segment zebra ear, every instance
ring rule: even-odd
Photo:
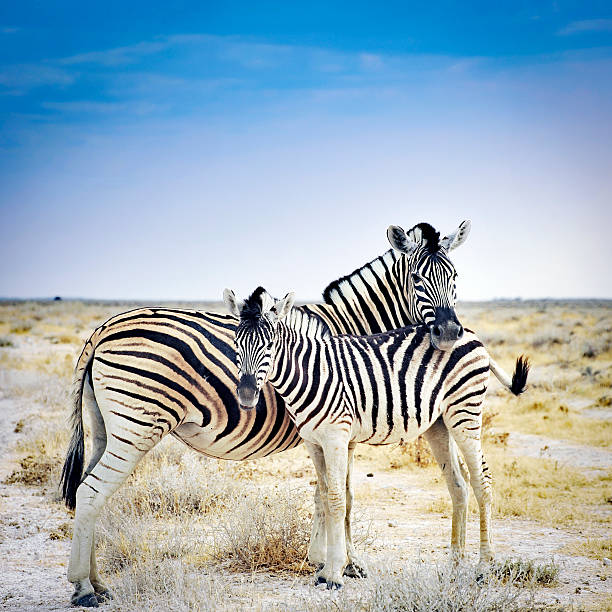
[[[471,220],[464,220],[454,232],[440,240],[440,246],[447,251],[451,251],[464,243],[468,236],[471,228]]]
[[[293,306],[295,299],[295,294],[293,292],[289,293],[281,300],[277,300],[273,308],[277,315],[278,319],[284,318],[290,311]]]
[[[393,248],[405,254],[411,254],[417,246],[417,243],[410,239],[404,230],[399,226],[390,225],[387,231],[387,236],[390,243]]]
[[[245,303],[238,304],[238,302],[235,293],[230,289],[226,288],[223,293],[223,298],[224,302],[230,313],[239,318],[242,309]]]

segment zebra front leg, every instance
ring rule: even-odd
[[[353,498],[353,488],[352,484],[353,466],[354,451],[356,446],[356,442],[350,442],[348,448],[347,472],[346,487],[346,506],[345,529],[348,562],[342,575],[355,578],[364,578],[368,576],[363,564],[357,559],[352,539],[351,517]]]
[[[480,564],[490,563],[494,558],[491,540],[491,504],[492,498],[490,474],[482,452],[480,437],[473,437],[473,431],[468,432],[454,429],[452,435],[464,456],[470,473],[471,484],[479,507],[480,521]]]
[[[451,541],[451,553],[456,559],[464,555],[467,520],[468,489],[462,472],[456,445],[441,417],[423,434],[429,445],[435,458],[443,473],[451,498],[453,507]]]
[[[319,573],[316,580],[316,584],[326,583],[328,589],[339,589],[343,584],[343,571],[347,563],[347,549],[345,525],[346,509],[346,489],[348,454],[348,435],[337,434],[323,439],[323,451],[325,460],[327,479],[326,529],[327,533],[327,552],[325,565]]]
[[[309,442],[305,441],[305,444],[313,462],[315,468],[317,479],[314,500],[315,505],[311,535],[308,551],[308,560],[320,570],[324,566],[326,558],[326,522],[325,522],[327,498],[327,479],[325,465],[325,461],[322,449],[318,446]]]
[[[106,449],[99,461],[85,477],[76,493],[76,510],[74,523],[71,553],[68,570],[68,580],[74,584],[75,590],[71,599],[73,605],[88,607],[98,607],[98,599],[109,599],[113,596],[99,578],[95,561],[95,523],[104,504],[132,472],[138,462],[154,444],[150,439],[138,439],[139,447],[128,441],[120,441],[113,436],[109,436]]]

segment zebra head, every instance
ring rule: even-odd
[[[239,373],[237,392],[239,403],[245,408],[254,408],[257,404],[262,386],[268,379],[274,359],[276,334],[278,322],[288,314],[294,303],[294,293],[289,293],[281,300],[276,300],[266,292],[263,287],[259,287],[243,302],[239,303],[233,291],[228,289],[224,290],[224,301],[230,312],[240,319],[235,334],[236,356]]]
[[[406,232],[400,226],[390,226],[386,232],[392,247],[404,255],[396,262],[396,273],[403,281],[407,289],[409,315],[414,323],[424,323],[429,326],[431,343],[436,348],[448,351],[463,334],[463,328],[458,319],[455,311],[456,295],[456,270],[448,255],[450,251],[464,243],[470,231],[471,222],[467,220],[462,222],[454,232],[441,239],[439,233],[429,224],[421,223]]]

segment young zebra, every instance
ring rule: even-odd
[[[111,596],[96,570],[94,526],[101,508],[131,473],[139,460],[169,432],[196,451],[218,458],[240,460],[264,456],[296,446],[301,440],[285,409],[284,400],[269,386],[264,386],[255,412],[241,411],[235,394],[238,372],[235,363],[234,334],[237,321],[233,316],[185,309],[145,308],[120,314],[99,327],[88,340],[76,365],[72,398],[73,433],[62,476],[62,492],[68,506],[76,509],[68,578],[74,585],[73,604],[96,606],[98,601]],[[444,349],[462,333],[454,312],[455,294],[455,271],[447,254],[465,242],[471,224],[465,220],[454,232],[443,238],[429,225],[422,223],[406,232],[394,225],[387,232],[393,249],[330,285],[324,292],[325,303],[303,306],[304,310],[318,315],[333,333],[371,334],[422,321],[431,326],[431,342]],[[465,483],[444,423],[440,420],[425,434],[444,475],[453,501],[453,549],[461,550],[466,517],[463,505]],[[323,507],[317,490],[313,532],[312,559],[324,559],[325,537]],[[83,402],[92,419],[93,453],[83,476],[84,459]],[[357,576],[362,570],[352,562],[346,571]]]
[[[490,367],[489,355],[474,333],[467,330],[450,350],[442,351],[432,347],[426,326],[410,327],[370,336],[333,336],[317,317],[293,309],[293,293],[277,302],[260,286],[243,304],[239,305],[233,292],[225,289],[224,301],[231,312],[240,319],[235,338],[240,376],[236,391],[244,408],[255,407],[262,386],[268,381],[286,402],[287,408],[313,460],[326,514],[327,547],[324,566],[318,571],[315,584],[326,583],[329,588],[339,588],[343,583],[343,570],[348,561],[347,550],[355,557],[345,520],[351,504],[345,499],[347,474],[352,468],[353,451],[357,443],[386,444],[413,439],[424,433],[441,418],[464,455],[480,512],[480,562],[489,562],[493,557],[490,535],[490,476],[481,449],[482,405],[487,387]],[[527,359],[519,357],[511,383],[506,375],[507,388],[516,395],[524,391],[529,367]]]

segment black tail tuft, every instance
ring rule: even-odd
[[[518,396],[525,391],[526,387],[527,379],[530,368],[529,358],[524,355],[522,355],[517,358],[515,369],[512,378],[511,388],[510,389],[513,394]]]
[[[76,505],[76,492],[81,482],[84,462],[84,436],[82,419],[78,418],[74,424],[73,429],[72,436],[62,472],[60,483],[63,498],[68,508],[75,509]]]

